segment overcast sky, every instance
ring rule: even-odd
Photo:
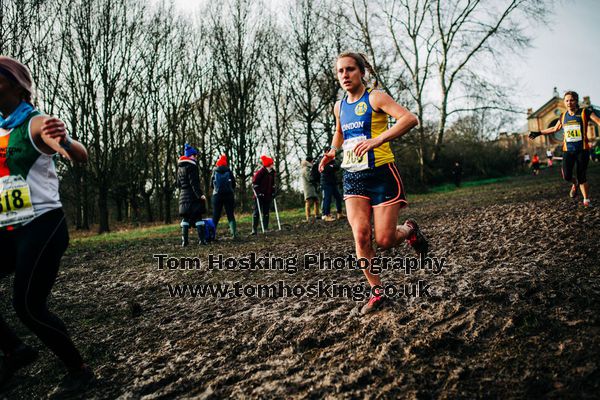
[[[575,0],[562,2],[557,8],[557,13],[549,20],[548,29],[540,27],[531,32],[534,39],[534,48],[527,51],[522,68],[515,68],[514,74],[523,82],[522,99],[519,103],[524,107],[536,108],[540,106],[551,97],[553,87],[557,86],[560,93],[569,90],[576,90],[581,97],[589,95],[593,104],[600,106],[600,0]]]
[[[537,26],[530,29],[533,40],[533,47],[517,57],[509,57],[508,67],[512,71],[510,76],[514,77],[516,98],[512,100],[524,110],[528,108],[537,109],[552,97],[553,87],[557,87],[560,94],[567,90],[576,90],[581,97],[590,96],[593,104],[600,106],[600,0],[560,0],[555,8],[557,12],[550,17],[546,26]],[[178,7],[188,12],[193,10],[204,0],[174,0]],[[274,0],[267,0],[266,3],[278,3]]]

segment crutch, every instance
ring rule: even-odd
[[[276,215],[278,226],[278,227],[281,232],[281,227],[279,215],[278,210],[276,198],[273,198],[273,202]]]
[[[255,185],[251,184],[254,195],[256,199],[257,206],[259,214],[259,216],[262,232],[264,235],[265,231],[264,224],[262,214],[262,212],[258,196],[254,188],[254,186]]]

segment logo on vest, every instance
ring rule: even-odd
[[[367,110],[367,106],[365,102],[361,102],[357,104],[354,111],[357,116],[361,116],[365,114]]]
[[[342,131],[344,132],[348,130],[356,129],[360,129],[363,128],[364,124],[364,121],[355,121],[353,122],[347,123],[342,125]]]

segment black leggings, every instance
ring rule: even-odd
[[[221,216],[223,207],[225,208],[226,213],[228,221],[235,221],[234,212],[235,205],[234,194],[232,193],[230,194],[217,194],[213,195],[212,199],[213,207],[213,221],[216,227],[218,223]]]
[[[268,229],[269,221],[269,216],[272,199],[267,200],[263,197],[258,197],[259,201],[258,202],[254,199],[253,226],[253,232],[257,232],[258,227],[260,224],[260,220],[259,216],[262,215],[263,226],[265,230]],[[260,203],[260,213],[258,206]]]
[[[587,181],[586,174],[587,169],[589,161],[589,151],[585,150],[583,151],[575,152],[571,152],[565,151],[563,155],[562,172],[564,180],[571,182],[573,177],[573,171],[575,164],[577,164],[576,171],[577,183],[582,184]]]
[[[61,258],[68,245],[69,239],[65,217],[62,209],[56,209],[41,215],[28,224],[13,231],[0,231],[0,255],[2,259],[0,266],[0,278],[4,278],[14,272],[13,305],[18,317],[48,348],[58,356],[68,369],[79,369],[83,363],[82,357],[71,340],[64,324],[59,318],[48,310],[47,300],[57,275]],[[10,353],[23,343],[0,315],[0,348],[5,354]]]

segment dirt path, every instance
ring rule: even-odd
[[[345,257],[353,252],[353,242],[346,222],[290,225],[288,230],[235,244],[225,239],[208,248],[178,249],[176,237],[110,244],[78,245],[70,249],[49,304],[63,318],[100,378],[97,387],[86,394],[85,398],[225,398],[444,398],[507,397],[594,398],[600,391],[600,289],[599,248],[600,204],[587,210],[565,197],[569,187],[560,184],[556,169],[537,177],[518,178],[504,183],[421,197],[402,215],[415,217],[432,240],[434,256],[447,262],[442,273],[389,271],[383,273],[384,282],[400,286],[425,281],[431,296],[397,298],[381,312],[361,318],[356,312],[362,303],[346,298],[206,298],[171,298],[166,285],[208,283],[274,284],[281,279],[291,286],[323,281],[351,285],[363,284],[362,272],[346,268],[334,271],[302,268],[303,254],[322,252],[329,257]],[[45,349],[41,361],[18,376],[2,396],[12,399],[41,397],[57,382],[62,372],[59,362]],[[298,260],[299,271],[207,271],[209,252],[239,259],[255,254]],[[173,257],[198,257],[203,263],[201,270],[180,271],[159,270],[154,254],[168,254]],[[8,279],[0,285],[2,314],[15,326],[19,327],[27,343],[42,346],[16,322],[10,306]],[[594,194],[600,187],[600,168],[591,168],[590,180]],[[383,254],[392,257],[413,256],[405,246]]]

